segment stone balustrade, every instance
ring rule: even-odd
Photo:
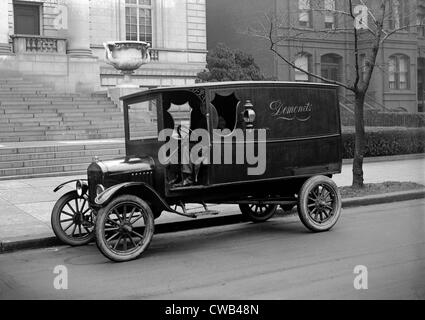
[[[12,35],[13,43],[13,49],[14,53],[34,53],[41,54],[45,53],[62,54],[66,54],[66,39],[51,37],[44,36],[22,35]]]
[[[159,61],[159,51],[156,49],[151,49],[149,50],[150,54],[151,61]]]

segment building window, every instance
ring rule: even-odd
[[[312,13],[310,0],[299,0],[298,4],[299,6],[299,25],[303,27],[312,27]]]
[[[399,29],[409,25],[410,21],[409,2],[404,0],[392,0],[391,3],[390,25],[391,30],[392,29]]]
[[[306,71],[311,72],[311,55],[305,53],[301,53],[296,57],[295,62],[295,66],[301,69]],[[301,81],[305,82],[310,81],[310,76],[300,70],[294,68],[295,72],[295,81]]]
[[[14,3],[13,7],[14,13],[14,33],[24,35],[41,35],[40,28],[40,4],[28,4]]]
[[[409,83],[409,78],[410,74],[409,73],[410,65],[409,58],[404,55],[394,55],[389,58],[389,85],[390,89],[401,90],[409,89],[410,84]]]
[[[342,58],[340,55],[336,54],[326,54],[321,57],[321,75],[325,78],[334,81],[342,81],[342,76],[343,76],[342,72],[343,68]]]
[[[126,40],[139,41],[144,41],[152,44],[152,9],[151,0],[125,0],[126,28]]]
[[[336,8],[335,4],[335,0],[326,0],[324,1],[325,15],[324,17],[325,21],[325,28],[328,29],[335,29],[336,25],[336,19],[335,12]]]

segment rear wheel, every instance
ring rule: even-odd
[[[301,188],[298,199],[298,212],[300,219],[305,226],[312,231],[317,232],[329,231],[337,222],[341,213],[341,205],[342,203],[339,191],[334,181],[327,177],[323,176],[316,176],[307,180]]]
[[[245,217],[250,220],[257,223],[260,222],[264,222],[270,219],[275,214],[277,207],[277,205],[267,204],[240,204],[239,206],[241,211],[244,216]]]
[[[79,197],[76,191],[70,191],[62,196],[55,204],[51,216],[51,225],[55,234],[60,240],[69,245],[76,246],[84,245],[90,242],[94,237],[94,215],[92,210],[89,206],[87,199],[84,197]]]
[[[151,209],[147,203],[138,197],[131,195],[122,195],[113,200],[105,207],[100,210],[97,216],[96,225],[96,243],[102,254],[113,261],[120,262],[132,260],[138,258],[148,247],[154,234],[154,217]]]

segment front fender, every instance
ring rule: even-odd
[[[158,210],[164,211],[169,211],[174,212],[160,195],[149,185],[145,183],[141,182],[128,182],[115,185],[107,189],[96,197],[94,201],[99,206],[104,206],[113,199],[116,195],[121,194],[126,190],[128,190],[128,193],[144,198],[144,200],[148,200],[153,203]]]
[[[73,179],[75,180],[71,180],[61,184],[56,187],[53,191],[54,192],[56,192],[63,188],[63,186],[64,186],[71,183],[79,181],[87,181],[87,179]]]

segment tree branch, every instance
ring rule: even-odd
[[[418,27],[423,26],[425,26],[425,24],[420,23],[422,24],[407,25],[393,30],[388,33],[382,38],[381,43],[382,44],[384,42],[390,37],[396,33],[403,30],[410,28]]]
[[[269,38],[270,40],[270,50],[273,52],[281,59],[293,68],[306,74],[312,77],[322,81],[326,83],[331,84],[337,85],[345,88],[351,91],[353,91],[353,87],[347,85],[338,81],[328,79],[303,69],[297,66],[278,52],[275,47],[275,44],[271,38]]]

